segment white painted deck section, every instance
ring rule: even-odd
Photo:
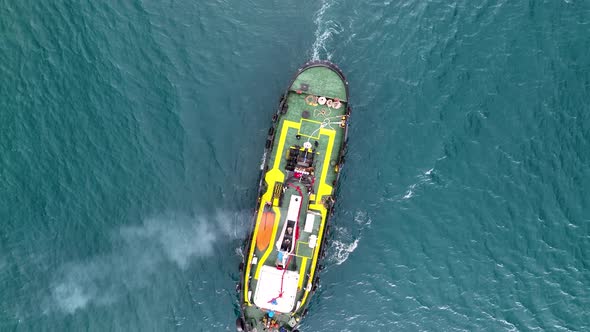
[[[299,211],[302,201],[300,196],[296,195],[292,195],[290,199],[290,201],[287,216],[287,221],[291,220],[292,221],[297,221],[298,219]]]
[[[261,269],[254,297],[254,303],[259,307],[265,309],[283,313],[287,313],[293,310],[295,302],[299,277],[299,273],[295,271],[285,271],[283,282],[283,296],[276,299],[277,304],[275,305],[269,302],[280,294],[281,286],[281,280],[284,271],[271,266],[263,266]]]
[[[306,217],[306,219],[304,229],[305,232],[310,233],[314,230],[313,229],[315,219],[315,215],[311,213],[308,213]]]

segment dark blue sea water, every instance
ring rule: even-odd
[[[258,170],[269,120],[285,87],[299,65],[312,58],[330,59],[340,65],[350,81],[353,109],[347,163],[343,171],[325,271],[301,331],[590,331],[590,2],[585,0],[469,1],[238,0],[198,1],[2,1],[0,12],[0,331],[233,331],[238,303],[234,288],[237,281],[240,246],[247,233],[255,201]]]

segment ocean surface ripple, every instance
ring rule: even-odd
[[[0,331],[233,331],[239,302],[235,291],[242,243],[247,234],[256,195],[257,173],[269,121],[279,97],[297,67],[309,59],[329,59],[340,65],[350,81],[353,111],[346,164],[342,175],[322,282],[300,331],[590,331],[590,56],[590,1],[396,1],[363,2],[347,0],[299,1],[228,1],[200,2],[179,0],[127,2],[41,2],[3,1],[0,10],[0,94],[0,221]]]

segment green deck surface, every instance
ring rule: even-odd
[[[328,167],[326,175],[322,181],[332,186],[337,176],[334,166],[337,162],[344,137],[344,129],[339,126],[346,111],[345,101],[339,109],[330,108],[320,105],[309,105],[306,101],[307,93],[298,93],[290,90],[287,97],[288,111],[279,117],[272,150],[267,164],[271,169],[276,158],[280,158],[279,170],[285,174],[285,192],[280,209],[280,218],[274,221],[279,223],[277,233],[277,237],[269,246],[273,249],[265,261],[261,261],[265,251],[254,250],[254,254],[259,260],[257,264],[252,266],[250,274],[251,278],[248,289],[252,291],[252,299],[258,286],[255,277],[256,270],[259,264],[275,266],[277,257],[276,242],[285,222],[291,195],[298,195],[297,191],[287,185],[286,158],[287,150],[294,145],[303,146],[304,142],[308,141],[315,147],[316,140],[318,144],[314,161],[316,182],[313,187],[313,192],[317,193],[321,174],[324,168]],[[302,288],[297,293],[296,303],[301,300],[311,271],[312,259],[315,250],[320,250],[319,242],[312,250],[308,244],[310,235],[318,235],[322,216],[316,216],[312,232],[308,233],[303,230],[310,201],[305,185],[292,183],[300,186],[304,197],[299,218],[299,238],[296,244],[296,255],[286,269],[299,272],[305,256],[307,260],[306,268],[303,274]],[[343,101],[347,98],[344,84],[338,75],[330,69],[325,67],[316,67],[304,71],[295,81],[292,87],[296,87],[303,82],[309,84],[308,93],[313,93],[317,96],[327,96],[336,97]],[[259,321],[266,313],[253,305],[245,307],[245,315],[248,321]],[[319,132],[322,127],[326,129],[331,129],[335,131],[333,146],[328,165],[324,164],[325,157],[330,137]],[[290,313],[278,314],[274,316],[283,324],[287,324],[291,317]],[[283,130],[288,130],[282,151],[278,151],[280,138]],[[285,120],[301,124],[300,129],[283,127]],[[321,202],[322,197],[315,197],[314,202]],[[307,306],[310,299],[309,295],[303,306]],[[301,118],[305,111],[307,119]],[[268,185],[273,187],[274,183]]]
[[[312,67],[302,72],[295,80],[290,89],[292,91],[296,91],[301,89],[301,84],[307,84],[309,87],[306,93],[333,98],[338,98],[342,101],[347,101],[345,84],[340,78],[337,73],[324,67]]]

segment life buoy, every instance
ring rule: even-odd
[[[333,105],[333,100],[329,99],[328,99],[326,103],[327,106],[331,108]]]
[[[322,96],[318,98],[317,101],[320,105],[322,105],[326,104],[326,98]]]
[[[313,106],[317,106],[316,100],[317,102],[317,97],[313,95],[308,95],[305,97],[305,101],[308,105]]]

